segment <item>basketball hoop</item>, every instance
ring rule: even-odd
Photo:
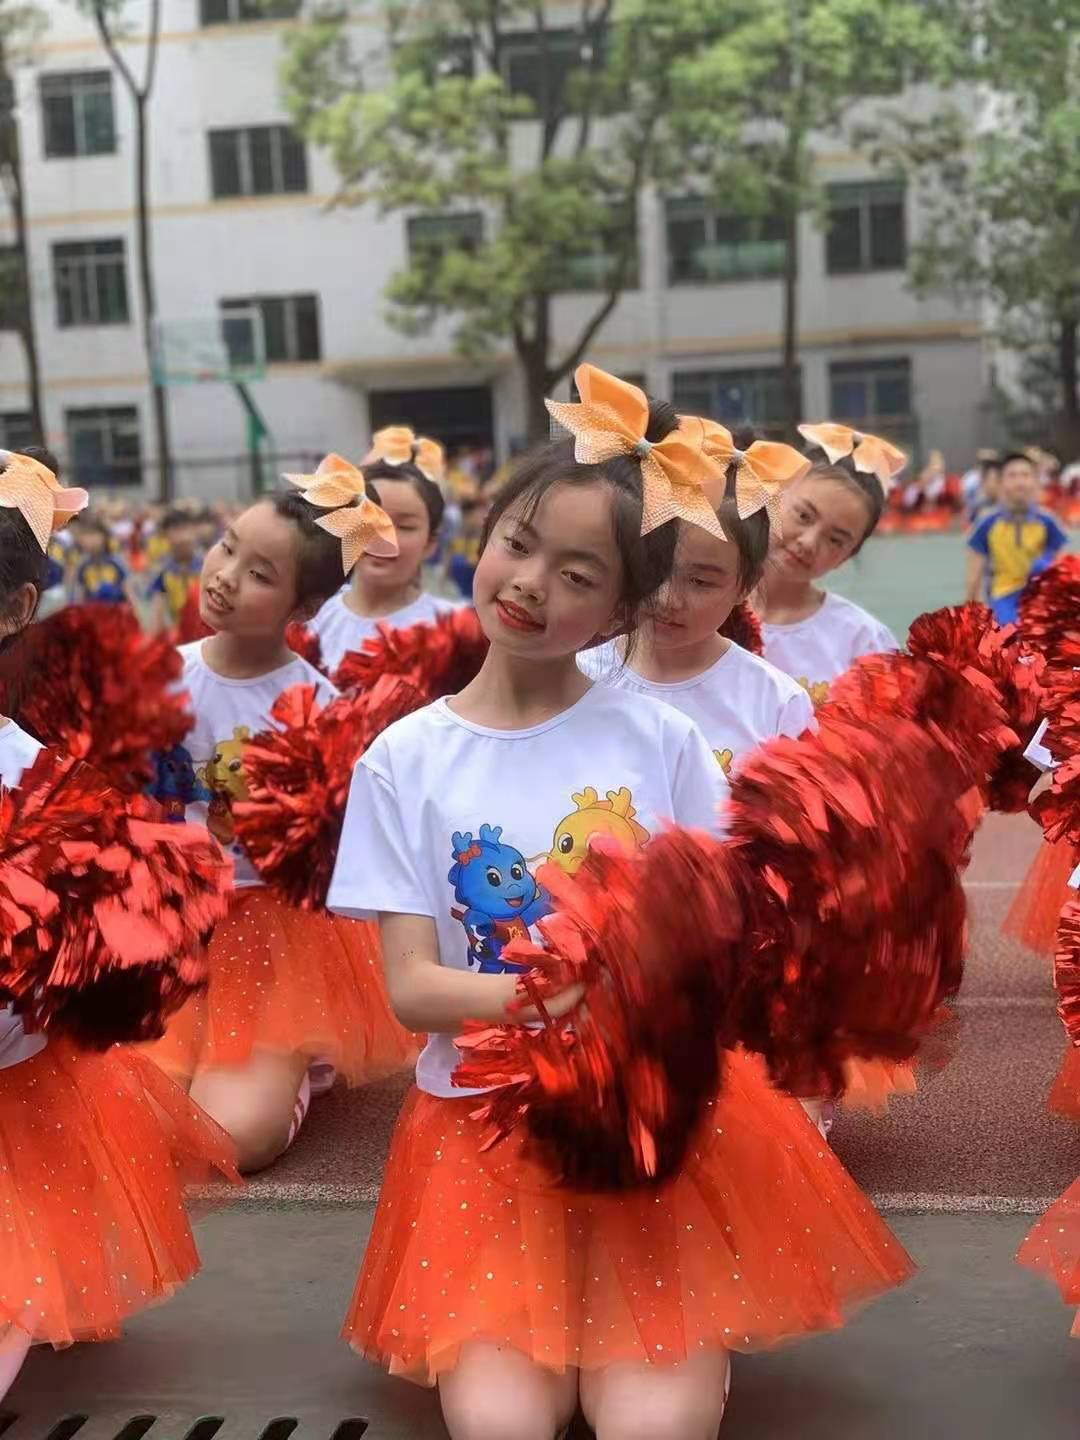
[[[214,314],[174,320],[159,319],[154,322],[152,373],[155,384],[167,387],[205,383],[245,384],[265,377],[265,341],[261,311],[256,306],[223,310]]]

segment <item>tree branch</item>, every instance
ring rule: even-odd
[[[110,29],[105,14],[106,6],[103,0],[95,0],[93,7],[93,14],[96,26],[103,45],[111,61],[121,75],[132,96],[139,102],[144,96],[132,72],[120,53]]]
[[[592,41],[589,68],[590,79],[595,82],[602,70],[601,62],[603,47],[599,40],[604,36],[610,21],[614,0],[603,0],[596,15],[592,15],[590,0],[582,0],[582,29],[584,34],[593,37]],[[596,114],[596,102],[598,87],[594,84],[589,84],[579,114],[579,124],[576,154],[579,159],[588,148],[591,137],[592,124]]]

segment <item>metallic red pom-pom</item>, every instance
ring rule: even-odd
[[[1057,1010],[1072,1044],[1080,1044],[1080,896],[1073,892],[1063,907],[1058,927],[1054,969],[1054,983],[1058,995]]]
[[[299,622],[291,622],[286,631],[286,641],[290,649],[322,673],[327,674],[322,655],[321,642],[318,635]]]
[[[333,677],[334,683],[343,690],[370,688],[381,676],[393,675],[404,679],[426,697],[425,703],[458,692],[477,674],[487,652],[488,642],[473,608],[460,608],[438,616],[435,620],[397,629],[380,624],[377,635],[366,640],[361,650],[345,655]]]
[[[721,635],[754,654],[759,655],[763,654],[763,638],[760,621],[755,613],[747,602],[741,601],[735,605],[720,631]]]
[[[226,913],[233,867],[201,826],[167,823],[158,805],[142,796],[122,797],[91,768],[46,750],[24,774],[19,786],[0,797],[0,990],[33,1027],[68,1034],[88,1049],[157,1038],[166,1021],[207,978],[203,949],[216,923]]]
[[[152,754],[181,744],[191,725],[184,694],[174,689],[182,672],[181,658],[169,638],[145,634],[132,610],[125,605],[87,604],[67,607],[29,628],[22,642],[5,657],[0,672],[0,706],[46,744],[93,765],[111,785],[124,792],[142,791],[153,778]]]
[[[1020,613],[1025,641],[1032,649],[1041,654],[1052,672],[1080,665],[1080,554],[1066,554],[1039,574],[1029,580],[1020,599]]]

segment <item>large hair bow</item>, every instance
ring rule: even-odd
[[[313,475],[286,474],[284,479],[301,489],[303,497],[309,504],[332,512],[317,519],[316,524],[341,540],[344,572],[347,576],[364,553],[385,557],[397,556],[398,548],[393,522],[384,510],[366,495],[365,481],[360,471],[348,461],[331,453],[322,460]]]
[[[369,465],[379,461],[396,468],[410,463],[426,478],[441,488],[445,481],[446,473],[445,452],[443,446],[433,439],[416,436],[410,427],[403,426],[390,426],[375,433],[372,445],[362,464]]]
[[[907,462],[906,454],[886,440],[854,430],[842,424],[827,422],[820,424],[803,424],[798,427],[800,433],[807,441],[823,450],[831,464],[850,455],[857,471],[875,475],[887,495],[896,478]]]
[[[705,419],[705,450],[727,470],[735,465],[735,494],[736,508],[740,519],[745,520],[762,508],[767,512],[771,528],[779,532],[779,494],[782,489],[805,475],[811,467],[811,462],[791,446],[779,442],[756,441],[745,450],[737,449],[730,430],[715,422]]]
[[[588,364],[579,367],[574,377],[582,403],[545,402],[552,417],[575,438],[575,459],[579,464],[595,466],[622,454],[640,459],[643,484],[642,535],[646,534],[674,519],[681,519],[705,529],[719,539],[727,539],[704,487],[722,481],[725,469],[705,451],[705,423],[694,417],[681,417],[677,429],[655,444],[646,439],[650,405],[644,391]]]
[[[34,458],[15,452],[0,449],[0,507],[17,509],[22,515],[43,552],[47,552],[49,540],[52,534],[65,526],[74,515],[85,509],[89,502],[88,491],[79,487],[65,488],[60,486],[53,472]]]

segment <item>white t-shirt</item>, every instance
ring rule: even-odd
[[[889,628],[856,603],[828,591],[823,603],[814,614],[798,622],[780,625],[762,622],[763,652],[766,660],[793,678],[809,692],[815,706],[823,703],[833,680],[847,671],[862,655],[899,650],[899,644]]]
[[[1043,742],[1048,728],[1048,720],[1044,719],[1039,726],[1024,752],[1025,757],[1035,766],[1044,773],[1056,768],[1057,764],[1051,752]]]
[[[671,705],[696,723],[726,774],[730,775],[742,758],[763,743],[779,735],[798,737],[814,725],[814,709],[807,691],[790,677],[763,659],[733,643],[719,660],[695,677],[672,683],[653,682],[641,676],[622,660],[614,641],[579,654],[578,665],[589,678],[636,694],[647,695]]]
[[[460,607],[457,602],[423,592],[410,604],[388,615],[379,617],[361,617],[346,605],[347,589],[326,601],[308,627],[320,640],[323,664],[331,674],[335,671],[346,653],[360,650],[365,640],[374,634],[380,624],[397,629],[423,622],[430,623],[439,616]]]
[[[42,749],[41,744],[10,720],[0,725],[0,783],[11,790],[18,786],[25,770],[31,766]],[[21,1020],[10,1006],[1,1006],[0,1011],[0,1068],[8,1068],[39,1053],[46,1046],[46,1037],[41,1034],[27,1035]]]
[[[542,877],[545,863],[576,870],[590,844],[603,837],[632,849],[644,845],[666,819],[716,833],[727,786],[702,735],[684,715],[647,697],[628,698],[605,686],[593,686],[579,702],[542,725],[519,731],[492,730],[460,719],[442,699],[387,728],[356,764],[328,905],[334,911],[366,919],[381,912],[428,916],[436,922],[440,964],[481,973],[503,973],[502,948],[514,936],[524,936],[551,908]],[[450,1084],[459,1056],[450,1034],[431,1034],[417,1065],[417,1085],[429,1093],[443,1097],[468,1093]]]
[[[215,673],[202,659],[203,640],[180,646],[184,672],[177,686],[188,693],[194,725],[182,745],[157,759],[158,777],[153,793],[175,815],[205,825],[233,858],[237,888],[263,883],[240,845],[234,841],[232,802],[247,797],[242,755],[247,741],[272,726],[270,712],[279,695],[296,685],[315,685],[321,704],[325,704],[338,693],[323,675],[299,656],[268,674],[250,679],[229,679]]]

